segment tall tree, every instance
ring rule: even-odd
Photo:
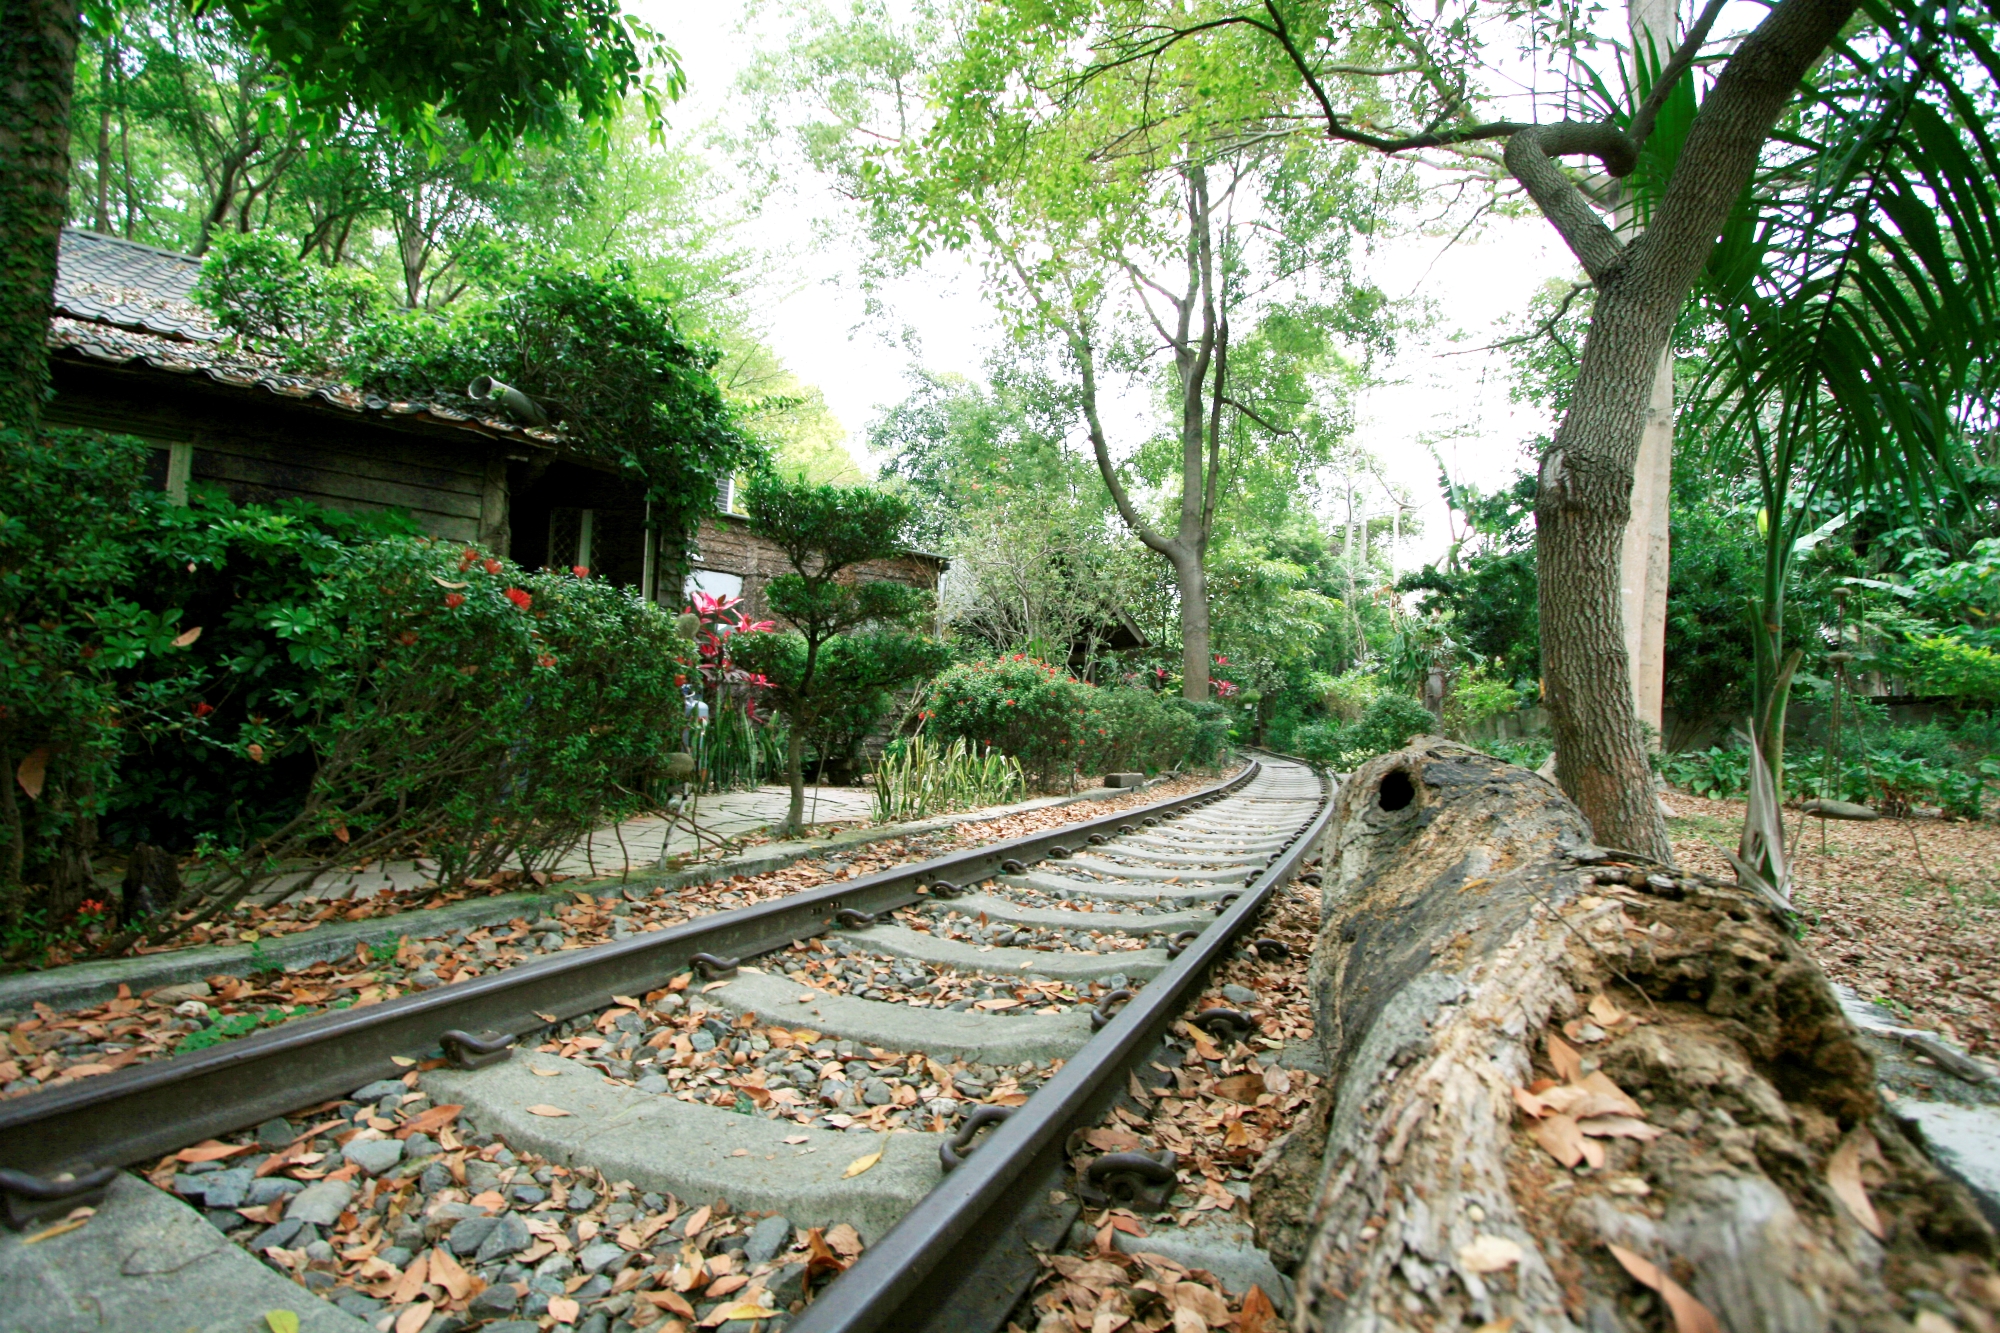
[[[605,124],[617,115],[627,94],[637,91],[657,108],[662,96],[677,95],[683,82],[677,59],[644,24],[618,10],[615,0],[526,0],[498,8],[461,0],[414,6],[375,0],[329,7],[298,0],[228,0],[222,5],[267,56],[295,113],[329,128],[356,111],[369,111],[407,133],[430,133],[442,118],[459,122],[471,138],[491,151],[553,132],[572,108],[589,123]],[[36,429],[47,384],[46,326],[52,309],[58,241],[67,206],[71,116],[81,19],[80,0],[0,0],[0,71],[9,92],[0,105],[0,323],[0,422]]]
[[[1288,141],[1288,134],[1244,129],[1242,107],[1265,102],[1269,72],[1193,50],[1177,65],[1094,82],[1065,79],[1062,44],[1039,41],[1029,16],[984,40],[947,38],[921,24],[900,28],[872,5],[841,21],[819,12],[793,46],[789,73],[766,72],[760,87],[804,120],[801,136],[810,157],[864,204],[879,255],[893,265],[916,262],[937,249],[967,249],[986,267],[991,297],[1013,333],[1029,345],[1056,347],[1067,361],[1094,461],[1119,519],[1175,573],[1185,697],[1208,699],[1212,653],[1206,562],[1231,470],[1289,433],[1254,405],[1230,367],[1232,337],[1292,301],[1378,313],[1380,300],[1348,284],[1349,248],[1370,206],[1398,185],[1399,168],[1370,173]],[[1123,374],[1159,398],[1173,463],[1155,472],[1156,498],[1136,491],[1129,443],[1116,439],[1107,378]],[[1230,113],[1212,116],[1202,105],[1210,95],[1228,100]]]
[[[1778,0],[1749,31],[1710,42],[1723,0],[1707,0],[1643,95],[1618,99],[1590,69],[1587,40],[1570,11],[1533,11],[1528,38],[1582,76],[1567,84],[1555,120],[1484,119],[1480,41],[1485,29],[1465,6],[1447,4],[1426,18],[1396,7],[1363,15],[1321,3],[1273,1],[1188,10],[1135,1],[1066,9],[1057,20],[1038,6],[988,5],[963,41],[982,50],[1009,39],[1082,51],[1073,78],[1117,82],[1171,62],[1188,43],[1229,50],[1255,66],[1274,56],[1288,64],[1296,82],[1269,110],[1295,124],[1305,117],[1328,143],[1398,156],[1450,152],[1511,177],[1556,229],[1597,291],[1571,404],[1540,464],[1536,534],[1545,693],[1558,748],[1558,776],[1606,842],[1664,859],[1670,854],[1635,711],[1620,603],[1619,562],[1647,405],[1668,337],[1802,83],[1855,18],[1856,0]],[[1870,10],[1863,47],[1901,69],[1914,42],[1930,38],[1982,52],[1986,17],[1905,3]],[[1608,224],[1587,187],[1607,180],[1640,183],[1650,190],[1641,224],[1623,237]],[[1600,174],[1594,183],[1561,166],[1564,158],[1589,158]],[[1504,144],[1497,164],[1483,145]]]

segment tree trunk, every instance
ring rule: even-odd
[[[790,788],[790,799],[785,829],[785,834],[793,834],[803,827],[804,801],[803,760],[805,739],[802,728],[795,722],[789,729],[787,748],[787,778]]]
[[[1266,1163],[1258,1173],[1275,1187],[1257,1209],[1261,1234],[1280,1258],[1299,1256],[1299,1330],[1509,1327],[1557,1333],[1656,1330],[1673,1324],[1608,1249],[1613,1243],[1659,1266],[1735,1333],[1902,1327],[1903,1289],[1920,1286],[1956,1297],[1991,1281],[1994,1234],[1964,1191],[1939,1173],[1877,1104],[1872,1066],[1819,969],[1757,898],[1736,889],[1607,862],[1578,810],[1546,781],[1465,747],[1431,737],[1361,768],[1338,796],[1313,974],[1319,1033],[1333,1095],[1321,1162]],[[1589,1170],[1566,1170],[1531,1130],[1558,1144],[1580,1141],[1518,1103],[1539,1078],[1606,1091],[1634,1100],[1616,1127],[1582,1107],[1567,1121],[1626,1135],[1584,1139],[1605,1157]],[[1880,1153],[1862,1178],[1886,1229],[1878,1242],[1829,1185],[1829,1161],[1842,1150]],[[1583,1071],[1557,1062],[1580,1053]]]
[[[1196,555],[1177,558],[1174,563],[1180,599],[1180,622],[1183,644],[1183,698],[1196,701],[1207,700],[1210,695],[1210,608],[1206,588],[1205,568],[1200,557]]]
[[[33,431],[39,428],[41,404],[48,385],[47,329],[52,309],[59,240],[67,209],[71,102],[79,31],[77,0],[0,0],[0,72],[7,89],[0,101],[0,424]]]

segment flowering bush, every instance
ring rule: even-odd
[[[1018,759],[1031,781],[1044,790],[1066,784],[1084,765],[1086,724],[1090,716],[1089,687],[1047,663],[1019,653],[1005,658],[955,666],[940,674],[932,684],[930,729],[939,737],[964,737],[976,750],[989,747]]]

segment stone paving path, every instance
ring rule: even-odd
[[[705,795],[698,800],[693,818],[703,837],[698,839],[683,817],[673,829],[664,852],[667,857],[691,855],[722,840],[740,839],[780,823],[788,812],[790,789],[780,786],[764,786],[751,790]],[[652,815],[601,828],[553,867],[557,874],[598,876],[658,866],[663,858],[662,843],[669,821]],[[388,889],[410,889],[430,882],[430,871],[421,861],[392,861],[326,875],[296,901],[362,900]],[[872,818],[873,793],[863,788],[807,787],[806,819],[815,826],[863,824]],[[292,881],[280,878],[262,898],[282,897]]]

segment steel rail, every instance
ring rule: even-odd
[[[157,1060],[0,1103],[0,1168],[47,1180],[145,1161],[202,1139],[240,1129],[404,1071],[393,1060],[434,1053],[446,1031],[526,1036],[559,1021],[609,1006],[613,996],[652,990],[703,952],[749,958],[834,929],[842,912],[884,913],[925,900],[916,890],[935,881],[969,884],[992,876],[1006,859],[1037,860],[1051,847],[1210,803],[1252,781],[1262,766],[1253,760],[1241,773],[1195,793],[819,887],[608,943],[546,956],[499,972],[373,1005],[300,1019],[191,1054]]]
[[[1320,841],[1331,817],[1334,785],[1323,773],[1321,809],[1247,890],[1023,1105],[989,1133],[989,1137],[788,1326],[790,1333],[982,1333],[1001,1326],[1038,1271],[1036,1252],[1056,1248],[1080,1210],[1066,1160],[1071,1131],[1093,1124],[1126,1088],[1126,1078],[1158,1044],[1196,995],[1207,972]]]

